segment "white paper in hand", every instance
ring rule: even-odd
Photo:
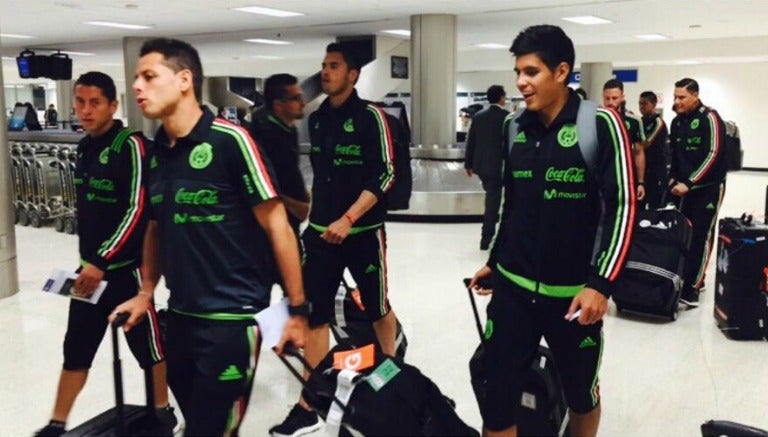
[[[78,276],[77,273],[60,269],[54,269],[42,289],[43,291],[94,304],[98,302],[107,285],[107,281],[101,281],[92,295],[88,298],[81,297],[74,294],[72,287]]]
[[[285,298],[280,301],[272,305],[256,314],[255,318],[259,326],[259,329],[262,335],[263,345],[271,349],[279,343],[286,323],[289,317],[288,310],[288,300]]]

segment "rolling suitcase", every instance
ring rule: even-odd
[[[552,354],[548,347],[540,344],[530,368],[524,376],[525,380],[521,394],[520,403],[516,406],[517,430],[519,436],[556,436],[561,437],[570,435],[568,409],[566,400]],[[473,292],[468,286],[471,279],[465,277],[464,284],[468,291],[477,329],[481,342],[471,358],[469,363],[472,387],[479,407],[482,413],[485,400],[485,384],[484,339],[483,330]],[[483,288],[490,288],[490,284],[479,284]]]
[[[384,355],[371,344],[354,350],[344,345],[335,346],[314,370],[297,350],[289,346],[285,348],[285,355],[299,359],[303,367],[311,372],[309,380],[305,381],[299,371],[283,355],[278,357],[303,386],[302,396],[326,423],[326,431],[329,435],[402,436],[479,436],[478,432],[465,424],[454,411],[455,405],[452,400],[443,395],[435,384],[415,367],[397,358]]]
[[[113,365],[116,406],[98,415],[62,435],[66,437],[127,436],[173,436],[173,431],[158,418],[155,408],[152,370],[148,369],[145,374],[146,405],[125,405],[123,398],[122,371],[118,343],[118,329],[127,321],[128,315],[124,313],[119,315],[111,325],[111,333],[113,349]]]
[[[619,312],[628,312],[668,318],[673,321],[677,318],[679,297],[682,290],[685,258],[690,244],[692,229],[690,221],[677,209],[642,210],[637,212],[637,218],[632,241],[625,266],[619,276],[612,297]]]
[[[717,250],[717,264],[714,315],[718,326],[727,337],[734,339],[768,339],[768,225],[753,222],[752,217],[745,214],[740,219],[724,218],[719,221],[719,234]]]
[[[334,309],[334,315],[330,325],[331,331],[337,344],[344,344],[354,347],[363,346],[369,344],[379,344],[371,322],[365,316],[358,289],[349,285],[347,280],[343,278],[340,284],[335,298]],[[409,344],[399,320],[396,320],[395,356],[403,360]]]

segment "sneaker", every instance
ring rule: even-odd
[[[177,418],[174,412],[175,410],[172,406],[168,406],[163,408],[157,408],[157,416],[160,421],[164,426],[164,430],[171,430],[172,435],[175,435],[181,431],[182,427]]]
[[[313,411],[306,410],[298,404],[295,404],[284,421],[280,424],[269,429],[269,432],[272,437],[296,437],[318,431],[322,426],[318,415]]]
[[[684,292],[680,297],[679,301],[689,309],[691,308],[695,308],[699,306],[699,294],[695,290],[690,292]]]
[[[57,437],[65,433],[65,423],[51,420],[46,426],[35,432],[34,437]]]

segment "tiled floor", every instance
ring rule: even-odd
[[[724,418],[768,429],[768,344],[761,342],[737,342],[726,339],[716,328],[712,317],[714,268],[710,265],[702,308],[682,313],[675,323],[651,322],[617,316],[613,305],[605,323],[606,343],[602,372],[603,416],[600,431],[601,436],[696,436],[700,424],[710,418]],[[391,300],[410,341],[407,359],[438,383],[443,392],[457,401],[458,413],[469,423],[479,428],[480,418],[469,383],[467,362],[478,341],[462,279],[484,263],[486,254],[477,250],[480,224],[393,224],[388,225]],[[61,364],[61,345],[65,328],[67,300],[40,292],[46,274],[56,267],[74,267],[77,261],[75,237],[56,233],[51,229],[16,228],[21,292],[0,302],[0,437],[29,435],[48,420]],[[264,352],[257,373],[253,394],[242,435],[263,436],[271,425],[283,419],[298,393],[298,385],[269,350]],[[106,339],[94,364],[89,381],[73,411],[70,421],[74,425],[113,404],[110,347]],[[768,174],[732,173],[721,217],[739,215],[745,211],[762,211]],[[140,404],[143,394],[142,377],[123,344],[127,401]]]

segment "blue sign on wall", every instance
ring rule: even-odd
[[[624,69],[622,70],[613,70],[613,77],[625,83],[636,82],[638,81],[638,69]],[[580,83],[581,78],[581,74],[578,70],[574,72],[572,72],[569,78],[569,83]]]

